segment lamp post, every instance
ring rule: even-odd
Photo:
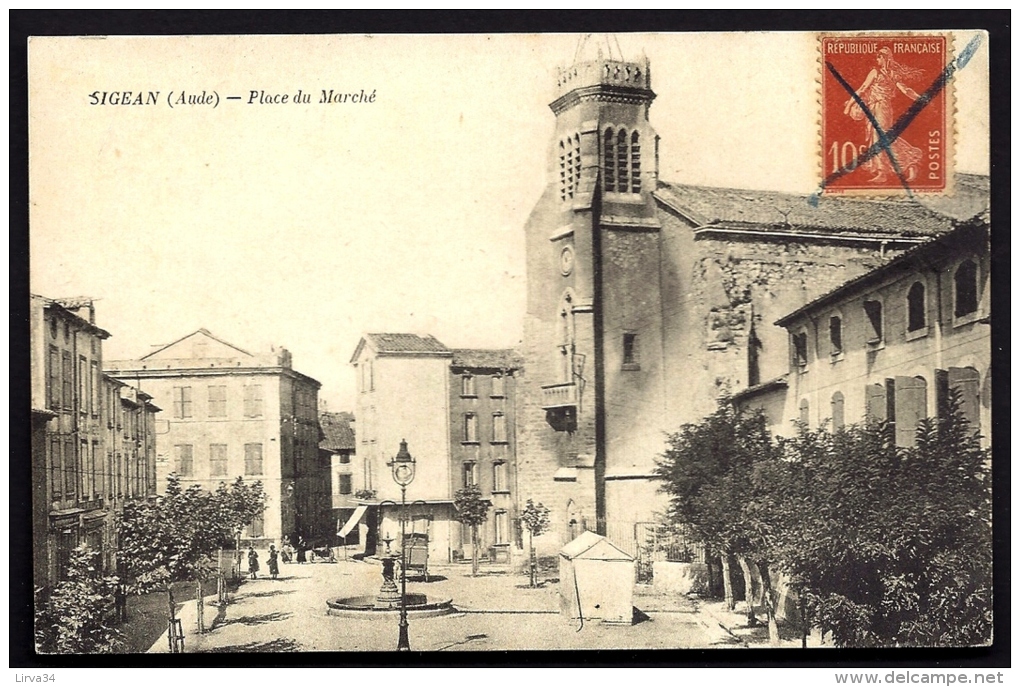
[[[401,526],[401,599],[399,628],[398,651],[410,651],[409,643],[406,598],[406,523],[407,517],[406,488],[414,480],[416,462],[412,455],[408,452],[406,440],[402,440],[397,454],[389,464],[391,468],[393,480],[401,487],[401,514],[400,518]]]

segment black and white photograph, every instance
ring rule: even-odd
[[[992,377],[991,51],[985,30],[918,30],[396,34],[31,36],[28,40],[28,194],[31,463],[31,553],[35,651],[38,655],[455,652],[701,650],[987,649],[994,644],[993,537],[993,489],[993,385],[1008,384],[1008,367]]]

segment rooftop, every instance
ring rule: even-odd
[[[332,451],[354,450],[356,446],[355,430],[351,425],[354,420],[354,414],[347,412],[323,412],[320,417],[320,424],[324,437],[318,446],[322,449]]]
[[[512,349],[452,349],[453,357],[451,365],[455,367],[496,369],[503,370],[520,369],[523,365],[523,359]]]
[[[893,234],[919,237],[932,236],[951,231],[956,223],[986,213],[989,205],[988,177],[962,174],[956,177],[956,187],[953,197],[919,196],[880,200],[826,195],[814,199],[810,196],[769,191],[706,187],[660,182],[655,194],[657,199],[703,228],[726,225],[793,231],[809,231],[846,234]]]
[[[963,225],[950,232],[932,239],[900,255],[888,262],[854,279],[848,281],[774,322],[778,326],[785,327],[804,314],[841,299],[863,287],[882,280],[891,275],[900,274],[913,263],[924,262],[929,258],[944,254],[956,254],[979,241],[988,241],[988,226],[982,218]]]
[[[378,355],[425,355],[443,357],[450,357],[452,351],[431,335],[421,335],[409,333],[371,333],[363,335],[351,359],[352,364],[357,360],[367,341]]]

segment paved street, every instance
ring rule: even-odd
[[[674,648],[716,646],[729,643],[730,636],[695,612],[691,601],[644,595],[635,596],[635,603],[649,618],[631,626],[571,622],[557,612],[559,603],[555,584],[538,589],[527,588],[527,577],[487,568],[479,578],[470,578],[470,565],[450,565],[432,569],[437,579],[427,584],[409,580],[408,591],[427,593],[430,598],[452,598],[459,612],[436,618],[411,618],[409,629],[411,649],[424,651],[533,649]],[[395,649],[398,631],[396,614],[364,620],[327,616],[326,599],[377,593],[381,580],[378,563],[348,561],[335,564],[282,565],[279,580],[264,578],[244,582],[227,607],[219,609],[207,598],[206,623],[211,629],[201,636],[195,635],[195,603],[188,603],[181,614],[187,636],[186,652],[251,651],[387,651]],[[163,652],[168,644],[163,636],[150,651]]]

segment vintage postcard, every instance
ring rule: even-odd
[[[582,650],[777,647],[988,647],[992,642],[992,316],[988,33],[950,28],[938,31],[393,35],[39,36],[28,44],[32,487],[32,554],[37,650],[40,654]]]

